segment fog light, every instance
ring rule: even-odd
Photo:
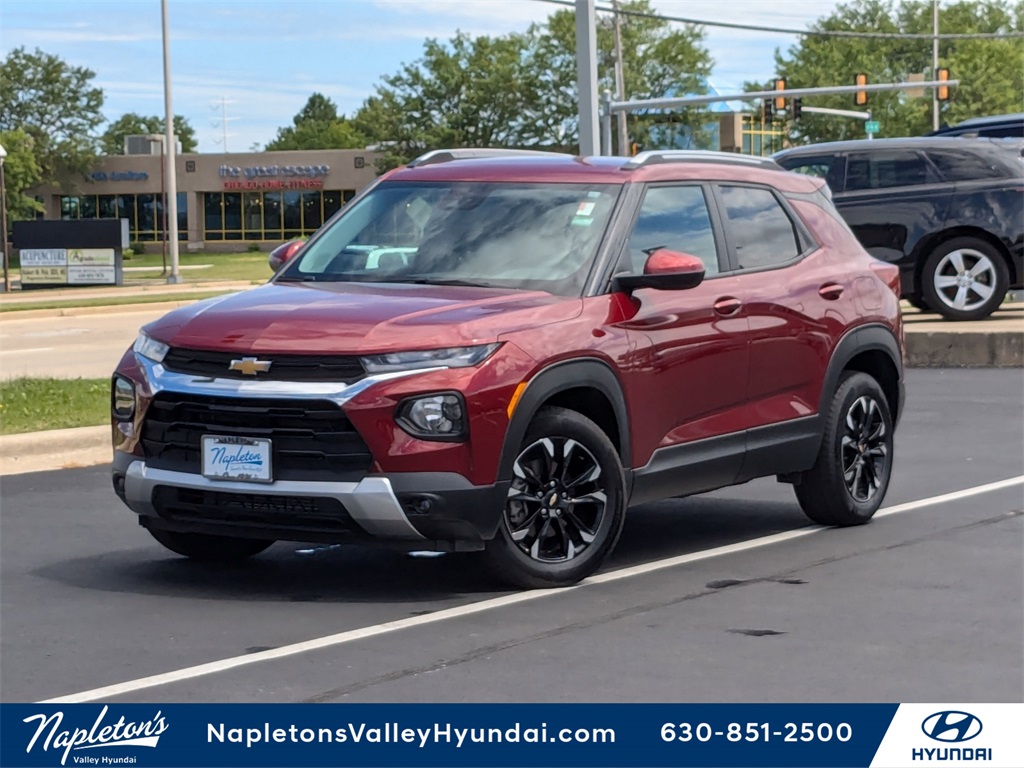
[[[127,420],[132,418],[135,412],[135,388],[133,383],[127,379],[119,376],[115,376],[112,385],[112,413],[117,419]]]
[[[461,395],[454,393],[445,393],[409,399],[403,402],[398,408],[397,421],[404,430],[417,438],[437,440],[461,440],[466,436],[465,409]]]

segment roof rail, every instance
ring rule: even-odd
[[[494,148],[457,148],[455,149],[440,149],[429,151],[421,155],[408,164],[410,168],[453,161],[455,160],[494,157],[527,156],[565,156],[558,153],[536,150],[529,150]]]
[[[643,167],[648,165],[677,162],[694,162],[727,163],[743,165],[753,165],[773,169],[781,169],[773,159],[727,152],[699,150],[649,150],[642,152],[631,158],[622,166],[622,170],[631,170]]]

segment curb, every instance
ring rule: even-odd
[[[158,301],[130,304],[105,305],[86,307],[73,307],[27,310],[14,310],[0,313],[0,318],[4,321],[12,321],[24,319],[38,319],[43,318],[127,314],[150,310],[159,311],[187,306],[204,299],[170,299],[166,301]],[[228,295],[232,291],[225,291],[224,295]]]
[[[112,457],[111,436],[111,427],[107,425],[95,426],[0,436],[0,476],[21,474],[31,472],[91,466],[110,462]]]
[[[1024,333],[1017,331],[983,332],[918,331],[905,333],[906,355],[906,366],[917,368],[993,367],[998,368],[1024,368]]]

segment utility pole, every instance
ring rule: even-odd
[[[182,282],[179,265],[176,166],[176,149],[174,136],[169,39],[169,29],[167,0],[161,0],[164,86],[165,120],[164,157],[167,192],[167,216],[170,230],[165,230],[165,235],[168,239],[171,265],[171,273],[166,283],[173,284]]]
[[[625,101],[626,97],[625,93],[624,64],[621,35],[621,18],[618,11],[618,0],[613,0],[612,4],[614,17],[615,49],[615,75],[617,96],[620,101]],[[618,151],[619,156],[629,156],[629,141],[627,123],[627,116],[625,112],[618,112],[617,117]]]
[[[598,104],[597,81],[595,0],[576,0],[575,14],[576,34],[577,81],[578,85],[579,145],[580,154],[584,156],[596,155],[598,148]]]
[[[933,61],[932,78],[938,78],[939,58],[939,0],[933,0]],[[939,106],[938,93],[937,89],[932,89],[933,130],[938,130],[940,126],[939,117]]]

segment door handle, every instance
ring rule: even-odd
[[[819,295],[823,298],[831,301],[839,299],[843,293],[844,289],[841,285],[834,283],[826,283],[819,288]]]
[[[715,312],[721,315],[731,315],[735,313],[740,309],[742,303],[738,298],[728,296],[720,298],[712,305]]]

